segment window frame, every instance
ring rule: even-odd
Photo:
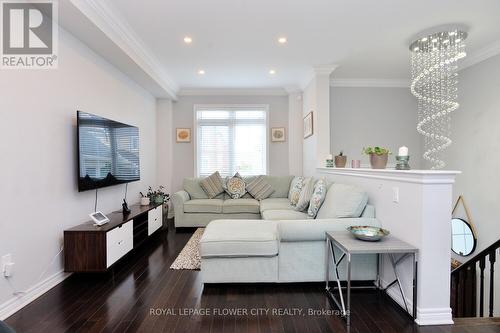
[[[198,162],[198,134],[197,111],[202,111],[225,110],[233,111],[240,110],[255,110],[264,111],[266,116],[265,125],[265,136],[266,158],[266,175],[269,175],[270,166],[269,137],[269,104],[194,104],[193,111],[193,126],[192,137],[194,144],[193,150],[194,152],[194,177],[200,177],[199,173]]]

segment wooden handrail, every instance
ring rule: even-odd
[[[467,265],[469,265],[473,263],[477,263],[480,259],[486,257],[493,249],[493,251],[499,248],[500,246],[500,239],[486,248],[472,258],[467,261],[458,267],[452,270],[451,273],[452,275],[457,274],[459,274],[456,272],[460,272],[460,271],[465,269]]]
[[[452,270],[451,275],[451,305],[454,317],[473,317],[477,316],[477,306],[476,302],[477,290],[477,278],[476,271],[479,262],[479,316],[484,317],[484,271],[486,267],[486,261],[489,261],[489,304],[488,313],[489,317],[493,317],[494,301],[494,265],[496,261],[496,252],[500,245],[500,238],[488,247],[460,266]]]

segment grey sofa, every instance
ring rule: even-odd
[[[176,192],[172,198],[175,216],[175,227],[205,227],[210,221],[218,219],[262,219],[263,206],[267,210],[283,208],[289,206],[286,210],[292,211],[292,207],[288,205],[288,195],[290,186],[293,176],[265,176],[266,181],[273,187],[274,191],[270,197],[260,202],[252,198],[248,192],[242,199],[231,199],[225,192],[213,199],[209,199],[205,192],[199,184],[201,178],[185,178],[183,182],[183,190]],[[289,213],[301,218],[306,218],[306,214],[299,212]],[[244,177],[246,182],[250,182],[253,177]]]

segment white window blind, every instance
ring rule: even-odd
[[[196,131],[197,157],[196,155],[198,176],[207,176],[216,171],[220,172],[221,176],[232,176],[236,171],[243,175],[259,175],[267,173],[267,106],[245,106],[243,107],[196,107],[196,112],[197,133]]]

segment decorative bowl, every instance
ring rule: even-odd
[[[352,226],[347,228],[348,232],[349,231],[358,239],[366,241],[377,241],[391,233],[387,230],[382,228],[370,226]]]

